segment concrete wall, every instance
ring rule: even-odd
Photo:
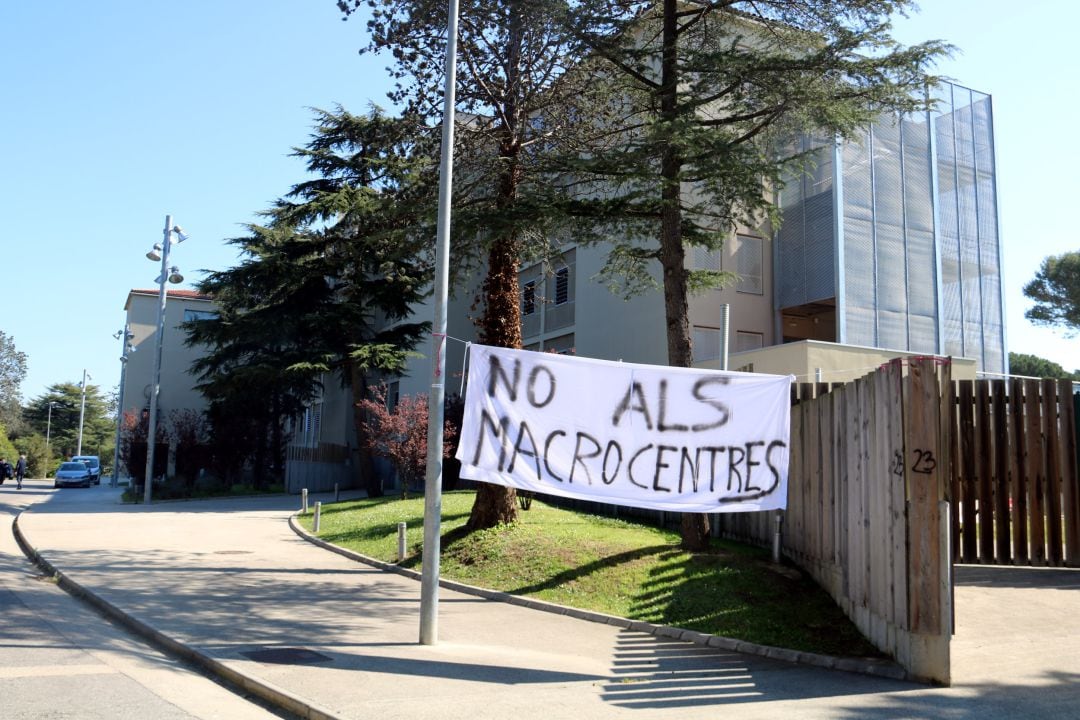
[[[820,382],[849,382],[869,374],[895,358],[923,357],[923,354],[875,348],[869,348],[808,340],[765,348],[759,350],[732,354],[729,359],[729,369],[776,374],[794,374],[797,382],[818,382],[817,370],[821,369]],[[957,379],[975,379],[976,361],[969,358],[952,358],[952,378]],[[719,368],[719,362],[698,365],[704,367]]]
[[[160,422],[167,421],[170,411],[190,409],[201,413],[206,407],[203,397],[195,388],[198,379],[189,373],[191,364],[206,353],[203,348],[185,346],[186,334],[178,327],[183,323],[185,310],[215,311],[215,306],[210,299],[174,295],[171,291],[167,297],[160,376],[160,392],[158,400]],[[136,351],[129,354],[125,373],[123,411],[137,413],[149,408],[149,390],[153,382],[153,369],[157,339],[158,291],[131,291],[125,306],[129,328],[133,335],[132,342]]]

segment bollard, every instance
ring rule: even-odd
[[[313,532],[317,534],[320,530],[321,512],[321,501],[316,501],[314,505]]]
[[[334,501],[337,502],[339,501],[339,487],[338,483],[334,483]]]
[[[398,528],[398,562],[404,561],[406,554],[406,522],[399,522],[397,526]]]
[[[772,561],[779,564],[781,560],[782,522],[782,516],[779,511],[775,511],[774,518],[775,529],[773,538],[772,549]]]
[[[308,492],[307,488],[303,488],[301,492],[302,501],[301,512],[303,514],[307,514],[308,510]]]

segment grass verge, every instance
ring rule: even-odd
[[[832,655],[880,657],[824,591],[810,577],[790,566],[774,566],[767,550],[716,539],[708,552],[691,554],[679,549],[679,533],[628,521],[574,512],[534,500],[531,510],[520,513],[520,523],[472,533],[463,531],[475,494],[468,491],[443,494],[441,577],[470,584],[584,609],[763,644]],[[397,561],[397,523],[407,522],[407,558],[399,565],[420,570],[423,527],[423,497],[406,500],[395,498],[364,499],[322,506],[319,538],[385,562]],[[310,531],[311,514],[299,520]]]

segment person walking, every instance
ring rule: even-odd
[[[13,477],[13,470],[11,466],[4,457],[0,457],[0,485],[7,479]]]
[[[23,479],[27,472],[27,463],[26,454],[22,453],[16,463],[14,469],[14,473],[17,484],[17,489],[21,490]]]

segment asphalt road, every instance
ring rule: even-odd
[[[0,485],[0,515],[8,524],[0,533],[0,716],[7,720],[72,718],[122,720],[129,718],[164,720],[208,719],[251,720],[286,717],[255,704],[141,642],[56,586],[27,560],[13,539],[10,524],[19,511],[33,503],[53,503],[101,505],[103,493],[117,493],[108,487],[53,490],[50,481],[27,480],[20,492],[10,480]]]

